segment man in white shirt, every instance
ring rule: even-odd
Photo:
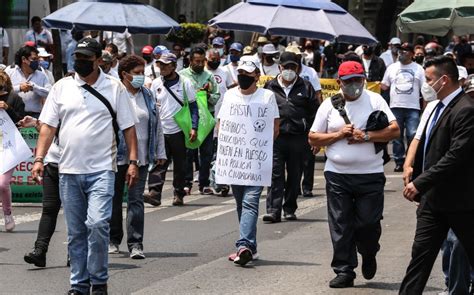
[[[19,49],[15,56],[15,66],[8,66],[5,71],[10,77],[13,86],[13,90],[22,98],[25,105],[25,110],[26,114],[36,118],[38,118],[43,106],[43,102],[49,92],[51,85],[48,78],[39,68],[38,51],[36,48],[29,46],[24,46]]]
[[[100,70],[98,62],[102,52],[100,44],[95,39],[85,38],[80,40],[74,52],[75,58],[75,76],[62,79],[54,85],[46,101],[40,120],[42,124],[32,173],[35,180],[42,175],[44,158],[58,129],[60,153],[59,167],[60,179],[60,195],[64,209],[68,232],[68,252],[71,259],[70,294],[88,294],[92,283],[92,294],[107,294],[108,266],[109,223],[112,211],[112,200],[114,192],[114,180],[117,167],[116,159],[117,147],[116,128],[123,131],[129,154],[130,163],[127,175],[127,182],[130,187],[136,183],[138,175],[137,150],[137,139],[134,125],[136,117],[128,101],[127,90],[119,81],[106,75]],[[103,94],[103,102],[93,92]]]
[[[237,69],[238,65],[238,61],[239,61],[242,55],[243,47],[241,43],[236,42],[232,44],[231,45],[229,51],[229,60],[230,62],[226,65],[222,67],[224,71],[228,72],[229,76],[231,77],[233,86],[237,86],[238,84],[237,77],[238,73]],[[221,97],[223,97],[223,95],[221,92]]]
[[[43,47],[49,50],[50,50],[53,43],[53,41],[51,33],[47,30],[43,28],[41,22],[41,18],[37,16],[32,16],[31,21],[32,29],[27,32],[25,36],[25,42],[30,41],[34,42],[37,47]]]
[[[44,48],[39,47],[37,49],[39,53],[38,52],[39,64],[39,70],[45,74],[48,78],[49,83],[52,85],[55,83],[55,80],[52,72],[49,70],[51,66],[51,62],[52,54],[48,53]]]
[[[145,68],[145,76],[151,79],[152,81],[157,78],[160,77],[160,69],[158,60],[160,59],[161,55],[165,53],[169,53],[169,51],[166,47],[162,45],[157,45],[153,50],[154,61],[149,65]]]
[[[338,83],[341,87],[341,96],[333,103],[333,98],[326,99],[319,108],[309,135],[311,145],[317,147],[326,146],[326,153],[327,159],[324,170],[327,196],[329,225],[334,252],[331,265],[337,276],[328,284],[332,288],[342,288],[353,287],[355,275],[354,269],[358,266],[357,251],[362,255],[362,273],[365,279],[371,280],[375,275],[377,269],[376,254],[380,248],[379,241],[381,234],[381,221],[383,213],[385,178],[383,164],[382,151],[375,153],[374,142],[387,142],[399,136],[399,129],[395,118],[384,99],[378,94],[364,89],[365,79],[364,67],[359,63],[354,61],[346,61],[340,65],[338,72]],[[369,116],[375,111],[382,111],[387,115],[389,126],[381,130],[375,131],[367,131],[366,127]]]
[[[175,206],[180,206],[184,204],[185,191],[186,155],[185,137],[183,132],[174,119],[175,114],[182,108],[185,100],[188,100],[191,113],[192,127],[189,140],[194,141],[197,135],[197,130],[199,118],[199,112],[195,98],[195,88],[190,80],[180,75],[176,72],[176,63],[177,59],[175,55],[171,53],[164,53],[158,60],[158,62],[162,76],[154,80],[151,87],[151,91],[156,95],[163,132],[165,139],[165,145],[167,160],[164,164],[156,166],[149,174],[148,186],[149,190],[149,194],[144,195],[145,202],[155,206],[161,205],[161,196],[166,177],[166,173],[169,165],[173,160],[173,176],[174,198],[172,204]]]
[[[9,47],[10,47],[9,43],[8,34],[6,30],[2,27],[0,27],[0,61],[5,65],[9,64],[8,63]]]
[[[406,135],[407,147],[409,146],[415,134],[420,118],[420,90],[422,85],[425,80],[424,69],[417,63],[413,62],[414,49],[413,44],[405,43],[400,47],[399,54],[399,61],[389,66],[386,71],[381,84],[381,90],[390,90],[390,106],[397,120],[400,130],[400,137],[393,142],[393,154],[396,165],[394,172],[403,172],[403,165],[405,158],[405,151],[404,138]]]
[[[220,67],[220,58],[219,51],[213,48],[206,51],[206,68],[213,74],[217,84],[218,84],[219,88],[220,97],[218,101],[215,106],[215,117],[217,117],[223,98],[228,88],[229,88],[234,84],[229,72],[225,71],[223,67]]]
[[[276,60],[280,53],[275,47],[274,45],[270,43],[263,46],[262,51],[261,65],[260,72],[261,70],[261,75],[275,77],[280,73],[279,67],[275,60]]]
[[[387,50],[380,55],[380,57],[384,62],[386,67],[398,61],[398,51],[401,45],[401,41],[399,38],[395,37],[393,38],[392,38],[388,44],[389,45]]]
[[[129,30],[124,30],[126,31],[122,33],[116,32],[112,32],[110,31],[104,32],[104,40],[105,38],[107,44],[112,43],[116,45],[117,45],[118,51],[120,58],[125,55],[128,54],[135,54],[134,49],[134,44],[132,36],[128,31]]]

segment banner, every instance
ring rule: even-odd
[[[216,166],[216,183],[221,184],[228,184],[252,186],[270,186],[271,182],[273,155],[273,144],[274,122],[273,113],[270,113],[268,105],[262,104],[252,104],[252,105],[232,103],[227,103],[222,106],[219,115],[222,119],[220,120]]]
[[[13,202],[27,202],[38,203],[42,202],[42,185],[38,185],[32,178],[31,173],[33,167],[34,155],[17,165],[13,175],[11,186],[12,190],[12,196]],[[20,130],[22,136],[32,153],[33,154],[35,153],[37,141],[39,135],[35,128],[25,128]]]
[[[324,78],[320,80],[322,91],[322,96],[323,100],[332,96],[338,93],[340,89],[336,79],[328,79]],[[380,94],[381,93],[380,82],[367,82],[366,85],[366,89]]]
[[[27,145],[23,139],[20,133],[14,123],[4,109],[0,109],[0,174],[3,174],[15,167],[18,164],[24,160],[31,157],[32,153]]]

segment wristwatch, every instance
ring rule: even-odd
[[[366,132],[365,130],[364,141],[367,142],[370,140],[370,137],[367,130]]]
[[[129,163],[129,165],[134,165],[138,167],[139,165],[139,160],[130,160]]]

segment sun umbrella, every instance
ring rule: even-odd
[[[440,36],[444,36],[451,30],[458,35],[469,34],[474,33],[474,0],[417,0],[400,13],[397,22],[397,24],[402,32],[412,32],[428,34]]]
[[[377,41],[354,17],[338,5],[327,0],[247,0],[231,7],[209,21],[209,24],[222,29],[231,30],[249,31],[264,34],[268,33],[272,35],[306,37],[306,38],[321,39],[332,41],[336,39],[340,42],[346,43],[369,44],[377,43]]]
[[[73,3],[62,8],[43,18],[43,23],[47,28],[69,29],[75,28],[78,30],[98,30],[105,31],[124,32],[127,28],[129,33],[134,34],[140,33],[149,34],[167,34],[171,30],[179,28],[179,24],[161,11],[151,6],[129,0],[103,0],[95,1],[82,1]]]

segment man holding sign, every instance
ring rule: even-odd
[[[238,67],[238,79],[239,87],[233,88],[226,92],[218,117],[218,125],[219,133],[216,166],[216,184],[231,184],[237,207],[237,211],[240,224],[240,239],[236,242],[237,252],[229,256],[229,260],[242,266],[255,259],[257,254],[256,227],[258,218],[259,200],[264,186],[271,186],[271,181],[273,142],[278,135],[279,125],[279,111],[274,94],[269,90],[257,88],[256,84],[260,76],[259,68],[251,58],[242,57]]]

